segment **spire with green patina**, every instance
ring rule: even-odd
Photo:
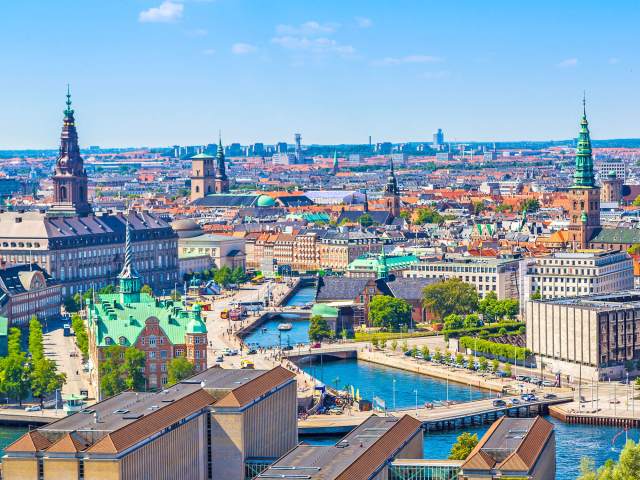
[[[216,157],[216,167],[215,178],[221,180],[227,180],[225,161],[224,148],[222,144],[221,137],[221,132],[219,132],[219,140],[217,148]]]
[[[573,188],[596,188],[595,180],[590,135],[586,113],[586,101],[583,96],[583,115],[580,122],[580,132],[578,138],[576,153],[574,179]]]
[[[337,155],[337,151],[334,150],[334,155],[332,168],[332,172],[335,176],[338,172],[339,170],[339,164]]]
[[[381,252],[378,259],[377,271],[377,275],[378,279],[387,279],[389,274],[388,263],[387,265],[386,255],[384,250],[384,246],[382,246]]]
[[[129,211],[126,215],[125,240],[125,252],[123,268],[118,277],[121,302],[123,304],[129,304],[139,302],[141,289],[140,278],[133,265],[133,251],[131,239],[131,231],[129,219]]]

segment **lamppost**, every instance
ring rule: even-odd
[[[393,387],[392,391],[393,397],[393,408],[395,412],[396,406],[396,394],[395,390],[396,380],[394,376],[393,381]]]

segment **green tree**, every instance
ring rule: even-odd
[[[33,360],[37,360],[44,357],[43,338],[43,333],[42,326],[37,317],[35,315],[31,317],[29,325],[29,329],[28,348],[30,353]]]
[[[464,356],[462,353],[458,353],[456,354],[455,363],[460,365],[463,364],[464,360]]]
[[[442,224],[444,220],[441,214],[432,208],[420,208],[416,210],[415,217],[415,224],[419,225],[430,224]]]
[[[512,376],[512,372],[511,365],[507,363],[508,364],[504,364],[503,369],[503,371],[507,377],[511,377]]]
[[[436,349],[435,354],[434,352],[433,360],[436,362],[440,362],[442,359],[442,355],[439,349]]]
[[[231,270],[231,282],[235,284],[241,284],[246,282],[246,274],[244,270],[240,267],[237,267]]]
[[[504,204],[500,204],[496,206],[495,211],[498,213],[500,213],[508,211],[512,211],[512,207],[509,205]]]
[[[486,357],[483,356],[479,358],[479,367],[480,371],[486,371],[488,367],[488,361]]]
[[[71,326],[74,332],[76,344],[81,352],[83,357],[83,359],[87,359],[89,355],[89,342],[87,330],[84,323],[82,319],[79,315],[75,314],[72,318]]]
[[[446,330],[461,329],[464,327],[464,321],[462,316],[454,313],[453,313],[444,318],[444,327]]]
[[[465,460],[477,445],[478,443],[478,438],[477,434],[472,434],[468,432],[465,432],[458,436],[455,444],[453,445],[448,458],[452,460]]]
[[[466,316],[464,320],[464,328],[475,328],[480,326],[481,322],[478,314],[474,313],[466,315]]]
[[[379,342],[377,337],[373,337],[371,341],[372,346],[374,349],[378,349],[379,345]]]
[[[152,296],[153,295],[153,291],[151,287],[147,284],[146,284],[142,286],[140,290],[140,293],[147,294]]]
[[[107,286],[101,288],[98,292],[100,294],[113,294],[117,293],[117,291],[116,287],[112,284],[105,285]]]
[[[310,321],[308,329],[308,333],[310,340],[315,342],[320,341],[330,336],[330,328],[326,319],[319,315],[315,315],[310,318]]]
[[[423,303],[425,307],[442,319],[453,313],[460,315],[466,315],[475,311],[478,307],[478,296],[477,292],[473,286],[463,282],[457,278],[453,278],[444,281],[431,284],[426,286],[423,290]]]
[[[538,300],[542,299],[542,295],[539,287],[536,290],[530,297],[531,300]]]
[[[401,350],[404,354],[405,353],[408,351],[408,344],[407,340],[404,340],[401,346]]]
[[[369,319],[372,325],[376,327],[381,327],[388,330],[397,331],[401,325],[408,325],[410,321],[412,308],[408,302],[402,299],[384,295],[375,295],[369,304]]]
[[[581,460],[580,469],[580,475],[577,480],[628,480],[640,478],[640,445],[631,440],[628,440],[621,452],[618,461],[611,460],[607,460],[604,465],[596,471],[593,459],[586,457]]]
[[[232,273],[231,269],[227,266],[223,266],[223,267],[217,270],[214,275],[214,281],[218,284],[226,288],[230,284],[232,283]]]
[[[430,351],[427,345],[423,345],[421,349],[421,352],[425,360],[429,360],[430,358]]]
[[[640,244],[634,244],[628,248],[627,251],[630,255],[636,255],[640,254]]]
[[[58,373],[56,363],[52,360],[42,356],[34,360],[30,376],[30,385],[33,396],[39,398],[42,407],[44,398],[62,387],[66,381],[66,375],[63,373]]]
[[[27,395],[29,388],[29,373],[30,369],[26,359],[26,353],[21,350],[21,330],[12,326],[9,331],[8,342],[8,355],[0,360],[0,390],[9,397],[18,399],[19,404],[22,405],[22,399]]]
[[[194,365],[184,357],[182,356],[180,357],[176,357],[171,360],[168,365],[168,381],[169,385],[175,384],[186,378],[192,376],[194,372]]]
[[[475,215],[479,215],[486,210],[486,207],[482,201],[477,201],[472,203],[473,214]]]
[[[398,345],[398,343],[396,339],[393,339],[391,342],[391,347],[392,351],[396,352]]]
[[[121,347],[117,345],[111,345],[103,350],[103,359],[99,362],[100,385],[100,391],[102,398],[110,397],[122,392],[125,388],[124,380],[121,375],[120,369],[121,359],[120,361]]]
[[[491,322],[496,321],[496,306],[498,303],[496,292],[490,291],[479,303],[479,310],[483,315],[486,321]]]
[[[491,363],[493,371],[496,372],[498,372],[500,364],[499,360],[495,359],[493,359]]]
[[[146,356],[144,352],[134,347],[129,347],[124,350],[124,357],[120,369],[121,376],[124,376],[124,384],[126,389],[139,391],[145,389],[145,379],[144,372],[146,361]]]

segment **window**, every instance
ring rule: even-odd
[[[152,335],[152,336],[149,337],[149,345],[154,346],[156,345],[156,337]]]
[[[167,357],[167,351],[165,350],[163,350],[160,352],[161,356],[162,359],[166,359]]]

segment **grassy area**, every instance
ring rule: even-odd
[[[356,332],[355,335],[354,340],[358,342],[372,341],[374,338],[379,341],[383,341],[395,339],[399,339],[416,338],[436,335],[436,332],[428,331],[421,331],[417,332],[410,333],[392,332],[373,332],[369,333],[365,332]]]

